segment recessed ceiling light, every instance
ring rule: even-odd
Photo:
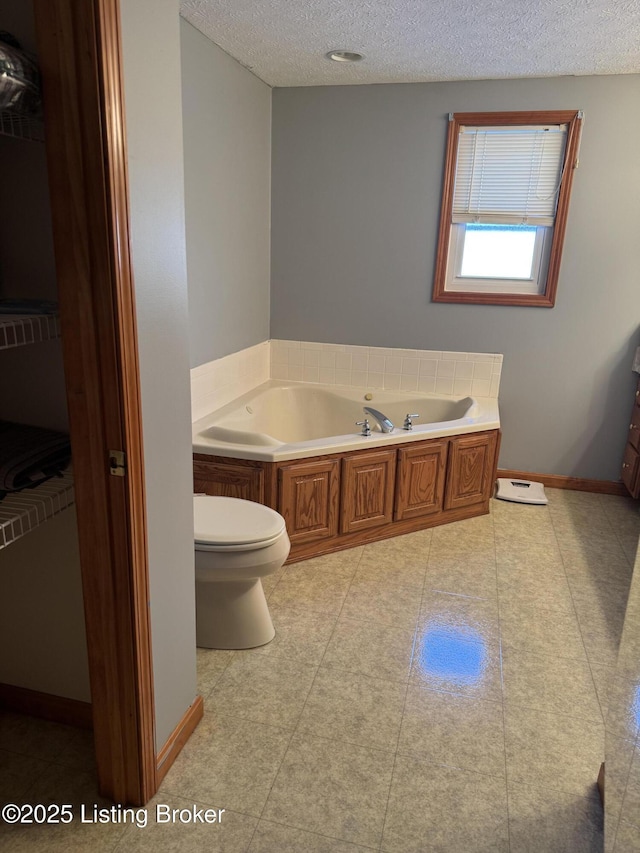
[[[356,62],[363,59],[363,55],[358,53],[341,50],[332,50],[326,54],[326,57],[331,60],[338,62]]]

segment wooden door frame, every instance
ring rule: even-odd
[[[118,0],[34,0],[39,55],[43,79],[47,152],[66,383],[72,446],[95,743],[100,793],[120,803],[145,804],[156,791],[157,783],[144,472],[136,320],[129,237],[129,215],[120,28]],[[109,450],[123,450],[126,455],[126,476],[110,475]]]

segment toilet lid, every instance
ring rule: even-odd
[[[261,504],[236,498],[199,495],[194,497],[194,540],[196,544],[208,545],[233,546],[249,545],[275,539],[285,530],[285,519],[274,510]]]

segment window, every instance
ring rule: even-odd
[[[554,307],[573,174],[576,167],[582,114],[576,110],[520,113],[458,113],[450,116],[433,299],[437,301]]]

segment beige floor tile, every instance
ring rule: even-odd
[[[97,773],[93,732],[89,730],[81,729],[70,726],[65,726],[66,731],[61,732],[58,737],[63,746],[54,763],[93,774]]]
[[[5,711],[0,711],[0,749],[34,757],[40,760],[50,762],[55,761],[64,748],[64,737],[68,730],[68,726],[64,726],[45,720]]]
[[[609,496],[603,496],[598,493],[564,489],[547,488],[545,490],[551,506],[558,504],[567,504],[577,506],[602,508],[605,501],[609,500]]]
[[[603,719],[589,664],[583,660],[535,655],[512,648],[505,644],[502,649],[503,661],[503,682],[505,701],[514,707],[521,706],[579,717],[601,723]]]
[[[265,596],[268,600],[271,594],[284,575],[285,571],[285,567],[282,567],[271,574],[261,578],[261,582]]]
[[[553,550],[557,544],[556,536],[552,526],[545,526],[541,528],[524,524],[512,525],[504,523],[496,523],[495,532],[495,540],[497,553],[505,549],[517,553],[536,549]]]
[[[550,520],[549,507],[544,505],[526,505],[515,502],[493,499],[491,502],[491,512],[495,523],[505,520],[510,520],[515,523],[520,522],[524,524],[549,524]]]
[[[577,616],[582,631],[592,627],[603,633],[609,633],[619,643],[624,622],[628,596],[626,588],[610,584],[599,583],[587,588],[581,588],[572,582],[572,595]]]
[[[564,561],[581,557],[590,562],[598,561],[603,562],[611,562],[616,561],[624,564],[628,559],[617,535],[605,538],[594,536],[588,539],[576,537],[572,538],[564,537],[558,539],[560,551]]]
[[[532,784],[586,796],[591,795],[600,765],[604,758],[604,724],[529,708],[511,706],[505,703],[505,724],[507,763],[507,775],[510,783]]]
[[[614,853],[640,853],[640,828],[624,819],[621,819],[617,831],[613,849]]]
[[[615,830],[622,812],[622,805],[626,790],[631,765],[635,752],[635,743],[614,736],[608,729],[606,732],[605,789],[606,826],[604,831],[609,835],[615,835]]]
[[[568,580],[573,589],[588,589],[601,584],[613,584],[620,587],[628,588],[632,574],[632,569],[623,553],[603,555],[587,549],[578,550],[562,549],[562,559]]]
[[[296,730],[296,735],[332,738],[354,744],[392,751],[396,750],[407,685],[401,682],[390,682],[348,672],[321,667],[308,697]]]
[[[580,627],[584,645],[589,662],[611,667],[615,667],[617,661],[622,625],[616,630],[615,626],[608,623],[603,627],[595,617],[590,619],[588,610],[577,608],[580,616]]]
[[[570,521],[564,521],[554,520],[554,529],[562,550],[592,551],[604,557],[608,554],[621,555],[621,544],[618,536],[605,519],[607,526],[593,526],[587,522],[580,524]]]
[[[423,628],[428,625],[430,629],[437,627],[451,631],[456,635],[474,641],[497,639],[499,634],[498,603],[496,597],[485,599],[425,589],[420,612],[420,627]]]
[[[205,710],[205,716],[168,773],[160,789],[162,796],[174,795],[258,817],[262,810],[291,737],[291,731],[226,716],[210,714]]]
[[[494,523],[491,514],[450,524],[434,527],[431,545],[431,553],[439,553],[450,548],[457,550],[473,551],[477,550],[481,552],[494,547]]]
[[[550,517],[557,534],[561,538],[565,529],[574,530],[578,533],[584,530],[588,536],[597,531],[611,532],[613,530],[611,521],[601,505],[585,506],[573,504],[564,504],[560,505],[551,505],[550,510]]]
[[[491,556],[479,558],[472,554],[453,557],[430,557],[425,582],[425,589],[483,598],[495,598],[497,594],[497,579],[495,558]]]
[[[0,802],[5,803],[22,802],[22,797],[28,789],[50,766],[47,762],[41,761],[33,757],[11,752],[0,750]]]
[[[635,824],[636,826],[640,827],[640,746],[636,743],[628,776],[626,789],[622,803],[621,818]]]
[[[364,552],[364,545],[333,553],[289,564],[282,569],[283,576],[289,579],[299,578],[313,574],[319,574],[347,578],[353,577]]]
[[[352,582],[340,614],[340,618],[367,620],[414,629],[416,624],[420,608],[421,598],[420,590],[373,581],[356,577]]]
[[[234,652],[230,650],[222,650],[199,648],[196,651],[197,677],[197,689],[200,696],[207,697],[221,676],[234,655]]]
[[[508,539],[500,542],[496,548],[496,563],[498,572],[503,574],[534,573],[538,576],[551,578],[559,576],[565,577],[565,572],[560,550],[556,542],[550,545],[528,545],[524,547],[517,543],[511,544]]]
[[[318,572],[314,572],[307,577],[297,576],[292,578],[284,577],[278,584],[269,599],[269,605],[289,605],[294,604],[314,610],[331,613],[338,613],[342,606],[351,581],[349,577],[344,577]]]
[[[414,534],[405,535],[375,542],[365,545],[358,569],[361,569],[376,565],[387,566],[394,566],[399,569],[412,567],[424,570],[428,559],[432,534],[431,529]]]
[[[210,804],[177,797],[156,796],[147,806],[148,822],[143,828],[130,823],[113,853],[200,853],[245,853],[258,823],[257,818],[227,810],[223,812]],[[203,822],[190,820],[190,814],[194,815],[194,808],[203,815]],[[204,822],[204,814],[208,811],[208,820],[215,818],[215,823]],[[182,816],[173,817],[175,811],[182,812]]]
[[[412,754],[432,763],[452,766],[500,777],[505,776],[505,747],[502,703],[485,701],[426,689],[416,684],[410,684],[407,696],[398,746],[399,753]]]
[[[312,664],[320,664],[339,614],[312,610],[294,602],[281,605],[270,603],[269,607],[276,633],[274,639],[266,645],[236,654],[243,655],[255,655],[277,656]]]
[[[408,678],[413,646],[414,630],[399,626],[385,625],[375,622],[339,618],[323,659],[323,665],[386,680],[404,681]]]
[[[426,561],[417,561],[411,562],[404,560],[397,562],[389,561],[365,554],[354,577],[354,582],[366,581],[386,586],[391,591],[399,586],[411,590],[417,595],[421,594],[426,573]]]
[[[437,766],[411,756],[398,755],[394,770],[381,850],[390,853],[464,853],[475,851],[486,853],[505,853],[509,850],[505,780],[455,768]]]
[[[618,532],[617,535],[622,548],[630,564],[634,564],[637,556],[638,546],[638,537],[636,533],[626,533]]]
[[[473,553],[484,558],[495,554],[495,535],[493,517],[489,515],[441,526],[434,528],[433,537],[429,554],[430,558],[435,557]]]
[[[245,655],[232,660],[208,698],[207,709],[211,714],[225,714],[235,717],[287,728],[295,727],[316,674],[317,666],[276,656],[260,655]]]
[[[258,823],[257,829],[247,853],[365,853],[371,849],[335,839],[263,820]]]
[[[610,682],[609,693],[609,703],[606,721],[607,732],[618,738],[635,741],[640,731],[640,688],[637,681],[619,677],[616,671]]]
[[[511,853],[589,853],[600,853],[603,849],[604,824],[602,807],[597,796],[587,797],[537,786],[510,784],[508,789],[510,845]]]
[[[494,639],[485,639],[480,635],[463,630],[456,632],[441,624],[426,622],[417,636],[411,670],[411,681],[428,689],[464,695],[478,699],[496,701],[502,701],[502,681],[500,643]]]
[[[591,662],[590,666],[599,702],[603,716],[605,720],[609,703],[609,695],[611,683],[615,673],[615,668]]]
[[[98,795],[96,775],[57,765],[49,765],[24,795],[23,801],[31,804],[52,805],[71,804],[74,817],[72,823],[46,824],[18,824],[10,825],[0,821],[0,848],[15,853],[84,853],[88,851],[99,853],[111,853],[126,829],[126,824],[112,821],[105,823],[91,822],[95,809],[112,809],[113,803]]]
[[[498,594],[501,605],[511,603],[539,607],[546,610],[572,614],[573,610],[573,601],[569,585],[564,573],[545,574],[539,575],[535,571],[519,572],[511,572],[507,570],[500,570],[498,576]]]
[[[367,846],[377,847],[380,841],[394,758],[393,754],[325,739],[294,736],[274,783],[263,813],[264,819]]]
[[[543,609],[534,605],[510,601],[500,603],[500,626],[502,641],[511,647],[535,654],[579,659],[586,660],[586,653],[577,619],[574,612],[562,612]]]

